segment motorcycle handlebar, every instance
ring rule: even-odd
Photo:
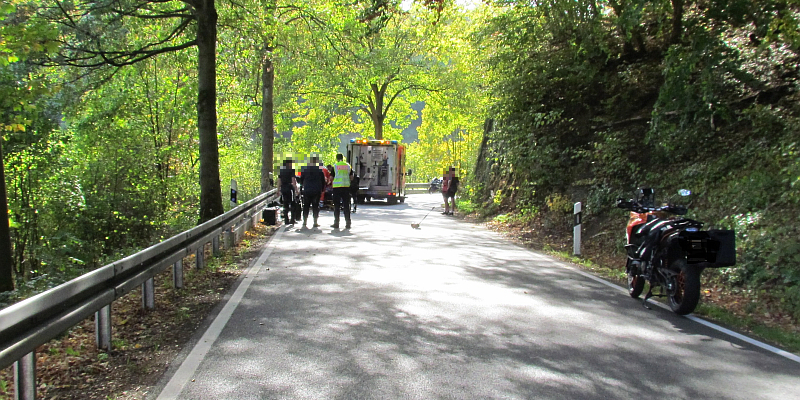
[[[673,214],[680,215],[684,215],[688,212],[687,208],[683,206],[673,205],[669,205],[657,207],[647,207],[640,204],[634,200],[625,201],[621,198],[617,200],[617,207],[640,213],[659,211],[667,212]]]

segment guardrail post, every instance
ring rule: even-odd
[[[20,400],[35,400],[36,396],[35,357],[35,352],[31,352],[22,357],[22,358],[14,363],[15,393],[15,399]]]
[[[183,270],[182,259],[173,264],[173,284],[174,288],[178,289],[183,288]]]
[[[201,244],[196,251],[196,269],[202,269],[204,266],[204,252],[205,244]]]
[[[142,283],[142,308],[146,310],[150,310],[154,309],[154,278],[151,277]]]
[[[243,237],[245,232],[246,232],[244,224],[240,224],[236,229],[235,231],[234,240],[234,244],[238,243],[241,241]]]
[[[234,244],[233,226],[225,230],[223,236],[224,243],[224,247],[226,250],[232,248]]]
[[[214,257],[218,257],[220,255],[219,236],[220,235],[215,235],[212,240],[212,253]]]
[[[96,343],[98,348],[103,349],[107,351],[111,351],[111,306],[110,304],[103,307],[95,313],[95,323]]]

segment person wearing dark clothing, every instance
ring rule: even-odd
[[[318,220],[319,212],[320,198],[325,186],[325,176],[321,166],[316,157],[312,157],[309,165],[301,168],[301,173],[303,205],[303,228],[307,228],[307,220],[310,207],[313,212],[313,228],[319,227]]]
[[[450,167],[445,173],[443,177],[442,188],[442,192],[445,205],[445,209],[442,215],[453,215],[455,210],[455,195],[458,191],[459,181],[454,167]]]
[[[283,219],[285,224],[294,224],[295,220],[299,220],[299,216],[292,212],[292,220],[289,219],[289,212],[292,208],[292,206],[295,196],[299,196],[299,192],[295,175],[295,171],[292,167],[292,159],[286,159],[280,168],[278,181],[278,185],[280,189],[281,197],[281,201],[283,205]]]
[[[359,186],[359,177],[351,170],[350,193],[352,200],[352,213],[356,213],[357,209],[357,201]]]

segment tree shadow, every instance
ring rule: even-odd
[[[284,235],[268,262],[271,269],[259,273],[183,395],[187,398],[321,398],[342,399],[365,398],[551,398],[555,399],[658,398],[777,398],[800,389],[796,366],[659,308],[644,310],[640,302],[555,263],[552,259],[504,241],[499,236],[445,217],[431,219],[428,230],[413,230],[403,222],[424,215],[424,207],[393,210],[371,209],[360,227],[327,243],[315,235]]]

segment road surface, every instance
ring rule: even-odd
[[[392,206],[378,203],[360,206],[350,231],[331,229],[332,213],[321,213],[321,229],[280,228],[217,317],[188,356],[176,362],[160,388],[159,399],[685,399],[800,399],[800,364],[657,307],[647,311],[639,302],[566,264],[514,244],[480,226],[441,215],[441,198],[436,195],[411,195],[405,203]],[[417,230],[410,227],[434,208]]]

